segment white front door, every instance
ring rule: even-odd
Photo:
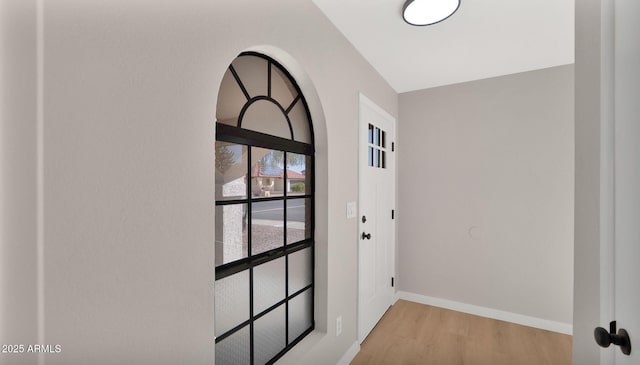
[[[392,285],[395,255],[395,220],[392,216],[395,203],[395,155],[394,150],[395,128],[395,119],[364,96],[360,94],[359,138],[359,231],[358,235],[359,249],[359,295],[358,318],[358,340],[362,342],[392,303],[394,292]]]
[[[632,344],[630,356],[623,355],[619,349],[615,348],[617,365],[640,364],[640,42],[637,38],[640,34],[640,2],[635,0],[615,0],[614,83],[614,136],[615,140],[614,175],[615,213],[614,217],[615,241],[615,315],[618,329],[623,328],[628,332]]]

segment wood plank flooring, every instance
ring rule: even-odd
[[[571,336],[439,308],[402,300],[398,300],[386,313],[362,345],[360,351],[351,363],[352,365],[399,364],[423,364],[452,365],[460,364],[481,365],[539,365],[543,364],[558,365],[571,364],[572,340]]]

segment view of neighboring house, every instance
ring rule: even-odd
[[[277,167],[264,166],[258,163],[252,166],[251,181],[252,192],[254,196],[269,196],[272,194],[283,194],[286,185],[286,189],[287,193],[304,192],[305,175],[290,169],[286,169],[286,183],[285,182],[284,169]]]

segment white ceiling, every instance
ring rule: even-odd
[[[404,0],[312,0],[317,5],[356,48],[398,93],[574,63],[574,0],[462,0],[459,10],[448,19],[435,25],[420,27],[411,26],[402,21],[401,12]]]

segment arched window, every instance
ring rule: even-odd
[[[238,56],[229,67],[222,80],[217,104],[215,182],[216,212],[215,258],[216,266],[215,301],[216,364],[266,364],[276,360],[314,329],[313,305],[314,299],[314,155],[313,130],[307,104],[296,82],[282,65],[267,56],[247,51]]]

